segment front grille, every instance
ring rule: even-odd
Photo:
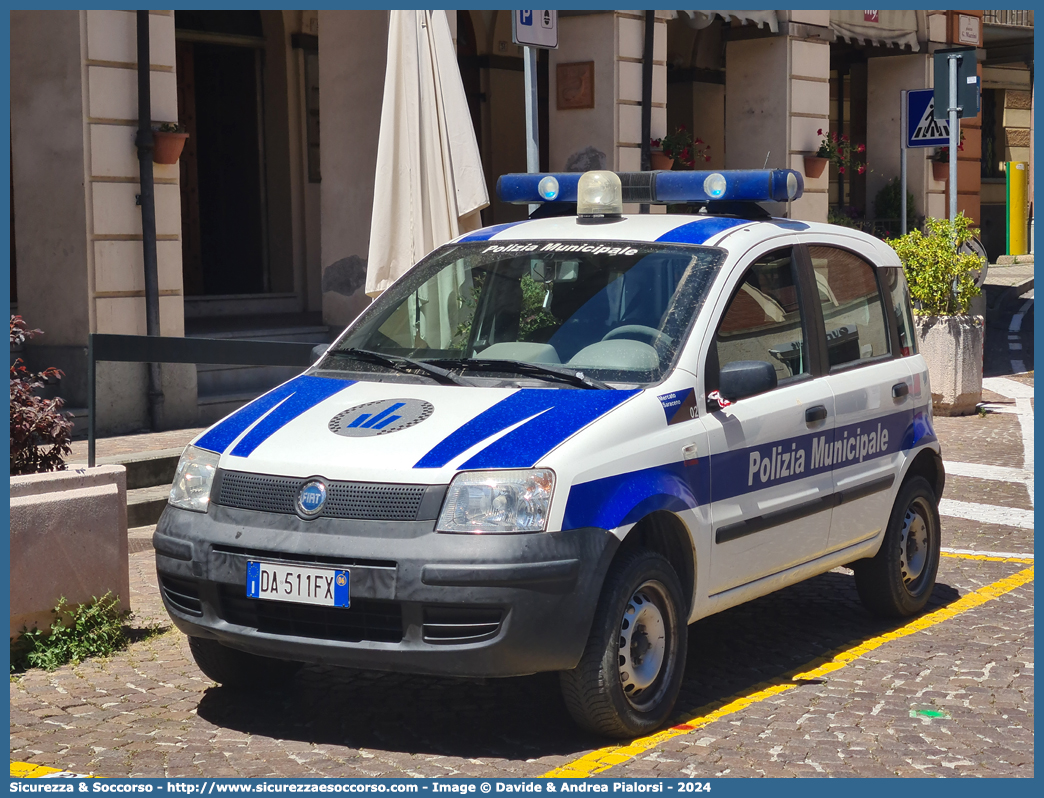
[[[367,520],[400,521],[416,521],[427,486],[337,481],[327,481],[327,499],[319,517]],[[294,515],[296,498],[307,479],[245,473],[232,471],[222,471],[215,504],[241,509]]]
[[[499,630],[503,615],[503,610],[496,608],[441,606],[424,606],[423,638],[426,643],[459,643],[474,642],[494,636]]]
[[[350,608],[323,607],[253,599],[246,597],[242,586],[221,585],[219,589],[221,617],[229,623],[254,629],[267,634],[353,642],[369,641],[399,643],[403,636],[402,611],[399,602],[361,599],[353,599]]]
[[[199,597],[198,583],[191,581],[163,575],[160,579],[164,597],[176,609],[184,614],[199,617],[203,615],[202,604]]]

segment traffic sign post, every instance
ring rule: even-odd
[[[536,69],[536,48],[557,49],[558,43],[557,10],[515,10],[512,19],[512,39],[515,44],[525,46],[524,64],[526,115],[527,172],[532,173],[540,171],[539,155],[538,96]],[[530,205],[530,213],[537,209],[538,205]]]
[[[960,141],[959,119],[964,115],[975,116],[980,112],[980,97],[975,48],[964,47],[936,51],[934,55],[934,117],[939,120],[945,112],[949,128],[949,216],[952,221],[957,215],[957,153]]]
[[[901,90],[901,107],[900,111],[901,145],[900,161],[901,193],[901,232],[905,235],[907,231],[907,153],[908,149],[946,146],[950,145],[950,127],[948,121],[940,121],[935,118],[935,89]]]
[[[916,148],[949,146],[949,124],[947,120],[938,120],[935,116],[935,89],[905,90],[906,99],[903,109],[906,114],[906,122],[902,125],[908,148]]]

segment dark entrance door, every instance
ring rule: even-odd
[[[261,64],[263,40],[259,12],[176,12],[179,117],[190,135],[180,162],[182,199],[183,265],[186,296],[257,294],[267,290],[267,257],[262,110]]]

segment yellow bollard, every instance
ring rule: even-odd
[[[1006,219],[1007,239],[1007,255],[1023,255],[1028,253],[1027,218],[1027,193],[1028,175],[1027,162],[1006,162],[1006,187],[1007,209]]]

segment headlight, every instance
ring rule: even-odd
[[[200,512],[207,512],[211,490],[219,459],[219,454],[189,445],[179,460],[169,497],[169,503],[178,508]]]
[[[463,472],[457,475],[449,486],[437,527],[438,532],[471,533],[504,533],[541,532],[545,530],[555,481],[554,472],[549,469],[527,469],[527,470]]]

